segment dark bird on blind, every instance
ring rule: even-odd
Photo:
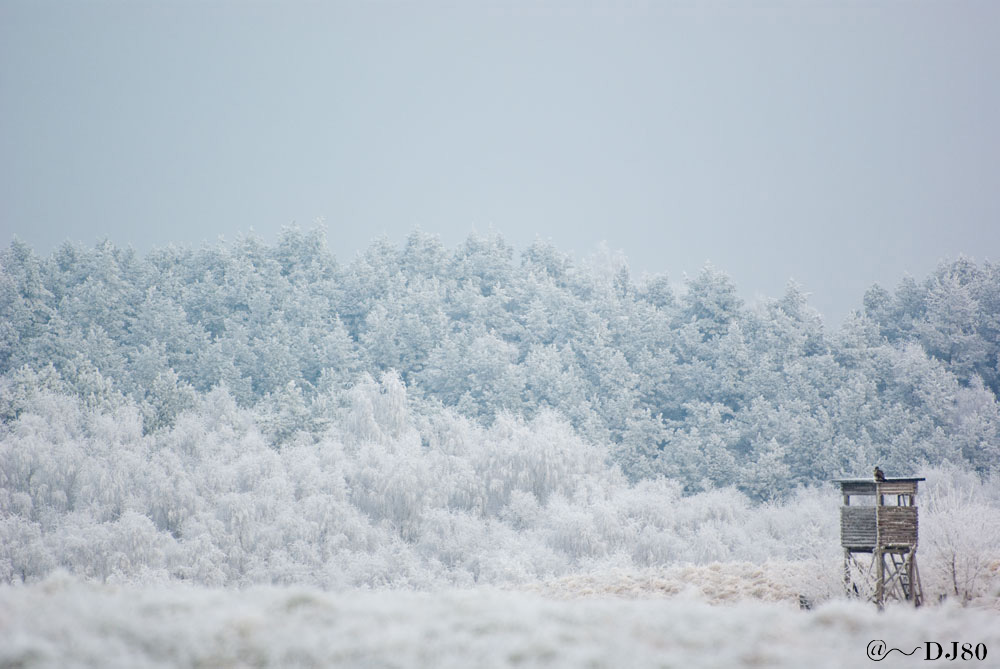
[[[885,476],[881,469],[877,465],[874,469],[874,477],[875,481],[885,481]]]

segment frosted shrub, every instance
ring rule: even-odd
[[[390,443],[411,427],[405,389],[398,375],[394,372],[387,372],[382,375],[381,383],[377,383],[369,375],[365,375],[348,393],[349,410],[343,415],[343,426],[342,437],[349,443],[379,442]]]
[[[421,535],[416,547],[420,554],[431,563],[439,563],[445,571],[454,573],[460,578],[462,574],[467,574],[471,577],[478,575],[480,557],[490,544],[489,529],[479,518],[466,512],[446,509],[433,509],[427,513],[422,526]]]
[[[534,527],[538,521],[541,514],[541,507],[535,494],[519,490],[511,492],[509,504],[500,512],[499,517],[506,522],[513,528],[519,530]]]
[[[406,451],[389,453],[378,443],[367,443],[357,449],[357,462],[345,475],[351,502],[377,522],[385,520],[405,538],[412,539],[417,536],[422,515],[433,483],[428,465],[421,457],[405,457]]]
[[[682,559],[684,547],[676,535],[670,532],[657,529],[653,526],[648,525],[641,528],[632,546],[631,557],[635,565],[643,567],[670,564]]]
[[[541,525],[549,546],[564,553],[574,562],[586,557],[599,557],[608,554],[608,546],[594,525],[592,516],[587,509],[574,505],[560,495],[554,495],[548,504]]]
[[[929,472],[921,514],[921,555],[927,555],[922,572],[930,577],[925,587],[932,593],[955,597],[964,603],[1000,588],[1000,509],[995,503],[1000,487],[995,476],[984,484],[976,475],[951,468],[942,468]]]
[[[751,524],[747,529],[752,538],[765,545],[769,555],[782,557],[789,560],[835,560],[841,557],[839,534],[839,509],[841,499],[831,485],[813,488],[801,489],[784,504],[770,504],[757,509],[752,515]]]
[[[675,521],[678,506],[682,503],[681,488],[676,482],[661,477],[640,481],[634,486],[620,492],[618,499],[618,503],[623,512],[643,526],[650,526],[660,529],[672,527]]]
[[[485,435],[485,450],[472,454],[478,478],[486,483],[486,513],[493,516],[509,503],[511,494],[516,490],[531,493],[544,505],[551,494],[559,493],[571,498],[578,485],[589,474],[608,473],[606,463],[606,451],[583,441],[574,435],[569,425],[550,413],[543,413],[530,423],[507,415],[501,416]]]
[[[5,513],[0,516],[0,581],[7,583],[23,582],[35,579],[40,574],[46,574],[56,568],[58,563],[44,540],[40,525],[16,514],[8,515],[10,509],[4,509]]]
[[[159,529],[165,530],[175,537],[180,536],[185,521],[197,512],[199,504],[199,495],[194,481],[186,475],[185,466],[182,456],[175,451],[166,449],[156,449],[150,456],[152,466],[148,470],[146,492],[148,496],[148,514]]]
[[[628,546],[633,544],[637,535],[637,528],[641,525],[637,521],[622,514],[613,496],[607,498],[593,501],[588,507],[589,521],[595,531],[609,551],[618,550],[626,550]]]
[[[287,473],[293,486],[292,493],[296,501],[319,495],[327,495],[340,502],[346,500],[347,492],[343,469],[346,459],[343,447],[339,442],[326,439],[317,444],[290,445],[283,448],[280,453],[283,468]]]

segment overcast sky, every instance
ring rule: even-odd
[[[942,257],[1000,260],[1000,2],[536,2],[81,2],[0,0],[0,239],[6,247],[15,234],[46,254],[67,238],[91,244],[102,236],[141,251],[171,242],[196,246],[251,230],[272,242],[283,225],[325,219],[330,247],[345,262],[382,232],[400,244],[416,225],[454,246],[473,231],[497,230],[519,250],[539,237],[583,258],[602,241],[627,254],[634,276],[662,271],[678,282],[708,261],[731,275],[746,297],[780,296],[791,277],[812,293],[811,303],[836,325],[876,280],[891,288],[907,273],[923,278]]]

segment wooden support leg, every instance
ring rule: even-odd
[[[843,572],[845,593],[849,596],[853,595],[852,590],[851,565],[851,554],[849,550],[845,548],[844,555],[844,567]]]
[[[880,547],[875,549],[876,573],[875,603],[881,611],[884,607],[884,580],[885,572],[884,555]]]

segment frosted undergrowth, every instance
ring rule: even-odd
[[[842,587],[836,562],[819,560],[798,562],[770,562],[759,564],[745,562],[677,565],[642,569],[628,569],[620,568],[577,573],[525,585],[524,590],[559,599],[594,597],[615,597],[641,599],[670,597],[679,595],[694,596],[710,603],[720,604],[748,600],[798,603],[801,596],[811,602],[818,602],[840,596]]]
[[[62,574],[30,586],[0,586],[0,667],[81,667],[301,667],[330,666],[465,668],[470,667],[814,667],[867,666],[866,647],[874,638],[908,651],[931,641],[980,643],[1000,654],[1000,613],[951,605],[918,609],[894,606],[882,614],[863,603],[833,600],[806,612],[789,602],[739,601],[719,606],[691,593],[641,599],[599,596],[561,600],[529,592],[483,588],[432,592],[355,590],[336,594],[311,588],[262,587],[240,590],[179,586],[116,586],[83,582]],[[880,667],[911,667],[916,659],[892,654]]]

